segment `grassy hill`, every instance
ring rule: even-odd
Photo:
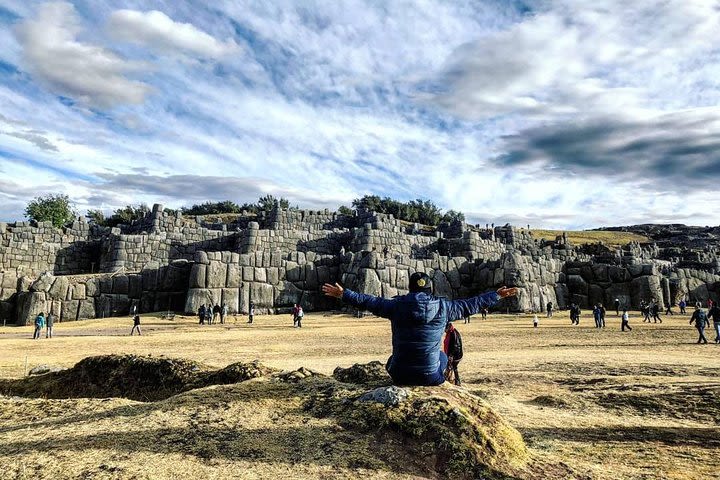
[[[576,245],[588,244],[602,242],[607,246],[616,247],[624,245],[634,241],[643,243],[651,241],[648,237],[630,232],[610,231],[573,231],[532,229],[531,234],[536,238],[542,238],[549,241],[554,241],[557,236],[567,233],[569,240]]]

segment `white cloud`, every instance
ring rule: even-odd
[[[713,39],[720,37],[720,11],[713,0],[670,0],[665,2],[612,0],[587,2],[557,0],[543,5],[541,10],[510,28],[485,35],[456,49],[436,80],[442,91],[429,97],[437,104],[465,118],[481,119],[514,112],[539,115],[545,119],[570,114],[582,116],[622,111],[625,115],[648,116],[669,108],[689,107],[697,100],[697,82],[708,77],[703,71],[710,53],[716,48]]]
[[[23,21],[16,29],[16,35],[22,47],[24,65],[34,77],[56,93],[70,97],[88,106],[108,107],[125,103],[136,104],[142,102],[150,87],[144,83],[126,78],[125,74],[141,69],[142,65],[128,61],[104,48],[77,40],[78,34],[82,31],[81,22],[72,4],[58,2],[41,4],[36,18]]]
[[[113,37],[127,42],[143,44],[150,48],[171,52],[180,51],[192,53],[203,57],[218,58],[238,52],[239,48],[233,39],[222,42],[189,23],[176,22],[162,12],[156,10],[145,12],[124,9],[113,12],[110,17],[108,28]]]

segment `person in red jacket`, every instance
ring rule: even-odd
[[[448,322],[445,329],[445,337],[443,345],[443,350],[448,358],[448,364],[446,372],[446,378],[450,379],[450,374],[452,373],[454,377],[454,381],[455,385],[461,385],[458,369],[458,365],[463,355],[462,339],[459,332],[450,321]]]

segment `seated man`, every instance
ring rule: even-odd
[[[388,299],[358,293],[344,288],[337,284],[333,285],[327,284],[323,285],[322,290],[326,295],[338,298],[351,305],[389,319],[391,323],[393,352],[386,367],[395,384],[404,385],[438,385],[444,382],[444,374],[448,361],[447,356],[440,350],[440,343],[447,323],[471,315],[479,313],[482,308],[492,306],[501,298],[517,294],[517,289],[503,287],[494,292],[488,292],[472,298],[453,301],[433,296],[431,279],[424,273],[416,272],[410,276],[409,294]]]

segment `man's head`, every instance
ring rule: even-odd
[[[448,322],[445,327],[445,331],[447,332],[448,331],[452,328],[453,328],[453,324],[450,322]]]
[[[427,274],[420,272],[415,272],[410,276],[409,283],[409,291],[415,293],[413,292],[417,292],[432,293],[432,282],[430,278]]]

